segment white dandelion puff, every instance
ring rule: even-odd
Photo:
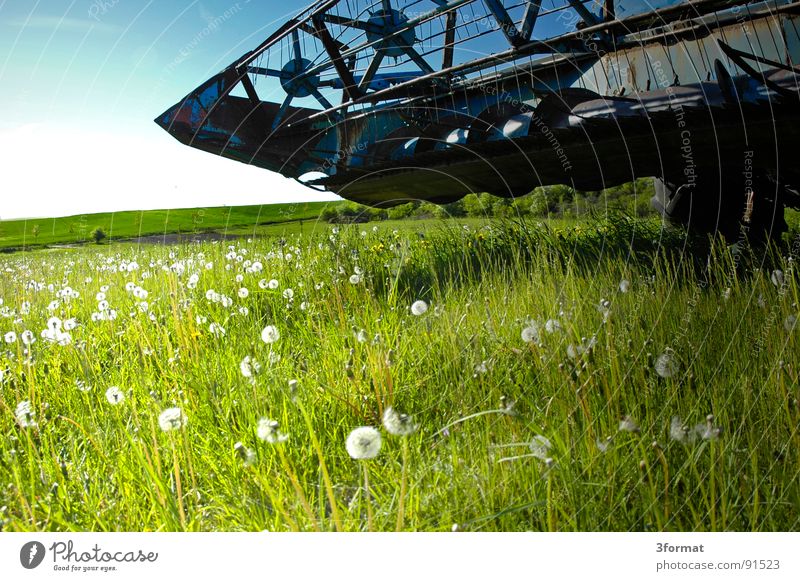
[[[16,406],[15,413],[16,419],[21,428],[33,428],[37,426],[34,413],[30,401],[22,401]]]
[[[29,330],[26,330],[22,332],[20,337],[23,344],[29,346],[35,342],[36,340],[35,336],[33,332]]]
[[[549,453],[552,448],[552,444],[549,439],[542,435],[535,435],[529,444],[529,448],[533,456],[541,460],[545,460],[549,457]]]
[[[630,281],[626,279],[622,279],[619,284],[619,291],[622,293],[627,293],[629,290],[631,285]]]
[[[354,285],[358,285],[361,282],[362,278],[359,274],[354,274],[349,277],[349,282]]]
[[[388,433],[397,436],[407,436],[412,434],[420,427],[414,421],[412,417],[404,413],[400,413],[392,407],[387,407],[382,418],[383,424]]]
[[[558,320],[552,319],[548,319],[545,324],[545,331],[549,334],[557,333],[561,331],[561,326]]]
[[[266,343],[271,344],[275,342],[280,339],[280,334],[277,328],[273,325],[267,325],[262,331],[261,336],[262,340]]]
[[[785,284],[785,279],[784,274],[782,270],[776,269],[771,274],[770,279],[773,285],[777,287],[781,287]]]
[[[14,331],[10,331],[5,334],[4,339],[7,344],[12,344],[16,343],[17,339],[17,335]]]
[[[680,363],[675,354],[671,349],[667,348],[657,359],[654,366],[657,374],[663,378],[668,378],[672,377],[678,373],[680,369]]]
[[[710,440],[717,440],[721,434],[721,428],[714,425],[714,418],[713,414],[709,414],[706,418],[706,423],[695,426],[695,432],[701,439],[709,441]]]
[[[172,407],[164,410],[159,416],[158,420],[160,429],[165,432],[179,429],[186,425],[188,419],[180,407]]]
[[[239,298],[243,299],[248,297],[249,295],[249,291],[247,288],[243,287],[239,289],[238,294]]]
[[[791,314],[785,318],[784,323],[784,327],[786,331],[791,333],[797,326],[797,315]]]
[[[222,337],[226,335],[226,331],[224,327],[217,323],[212,322],[209,326],[209,332],[213,335],[218,337]]]
[[[426,313],[428,309],[428,305],[425,301],[421,300],[416,300],[411,306],[411,313],[415,316],[420,316]]]
[[[293,289],[289,288],[288,288],[283,291],[282,296],[286,299],[291,301],[294,297],[294,293]]]
[[[671,419],[669,435],[671,440],[679,442],[686,442],[689,438],[689,429],[684,424],[679,416],[673,416]]]
[[[251,379],[256,375],[260,373],[262,367],[260,363],[252,357],[248,355],[241,361],[240,366],[240,370],[242,374],[245,378]]]
[[[618,427],[619,431],[634,433],[640,433],[640,428],[636,422],[629,416],[625,416],[620,422]]]
[[[108,402],[113,405],[116,405],[124,401],[125,397],[124,393],[120,389],[119,387],[114,386],[107,388],[105,395]]]
[[[382,441],[379,431],[372,427],[365,426],[354,429],[348,436],[345,443],[347,452],[353,459],[360,460],[365,460],[375,458],[380,451]]]
[[[527,343],[534,343],[539,342],[539,330],[537,325],[532,323],[522,329],[521,336],[522,340]]]
[[[275,279],[271,279],[268,283],[268,288],[274,290],[278,288],[279,286],[279,282]]]
[[[257,427],[257,434],[258,438],[270,444],[275,444],[283,442],[288,439],[288,435],[282,433],[279,429],[279,424],[277,421],[267,418],[261,418]]]
[[[251,466],[255,463],[256,459],[256,455],[254,451],[244,446],[243,442],[237,442],[234,446],[234,450],[235,452],[243,462],[245,466]]]
[[[598,449],[601,453],[605,453],[608,449],[610,445],[613,440],[613,436],[609,436],[602,440],[598,438],[596,441],[596,445]]]

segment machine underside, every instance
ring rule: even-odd
[[[364,204],[389,206],[417,199],[447,204],[475,191],[507,197],[521,196],[540,186],[563,184],[582,190],[598,190],[645,177],[658,178],[654,203],[662,214],[697,230],[736,236],[743,228],[753,234],[775,236],[784,231],[783,207],[800,207],[800,168],[795,161],[800,130],[800,2],[773,0],[765,2],[608,0],[601,5],[577,0],[365,0],[327,0],[303,10],[257,48],[190,93],[155,121],[184,144],[296,178],[314,174],[311,184]],[[285,97],[281,105],[260,99],[257,84],[276,78]],[[281,69],[271,68],[270,61],[282,57]]]

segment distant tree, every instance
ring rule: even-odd
[[[409,203],[404,204],[393,207],[388,210],[388,218],[392,220],[397,220],[404,219],[410,217],[415,210],[417,206],[413,203],[409,202]]]
[[[495,197],[487,193],[483,193],[479,195],[475,194],[470,194],[464,197],[462,201],[463,208],[468,216],[475,217],[485,217],[491,214],[492,207],[496,199]]]
[[[447,215],[451,217],[462,217],[466,215],[466,211],[463,204],[463,199],[445,205],[444,209]]]
[[[107,238],[107,234],[103,230],[102,228],[98,227],[92,233],[92,238],[96,244],[100,244],[103,240]]]
[[[325,208],[320,215],[320,219],[327,222],[332,220],[338,216],[338,211],[334,206],[330,205],[325,207]]]
[[[513,210],[510,199],[497,197],[494,200],[491,207],[492,215],[500,218],[509,217],[513,214]]]
[[[538,187],[529,195],[530,199],[530,203],[529,210],[530,214],[536,217],[546,217],[550,211],[550,205],[547,196],[546,189],[542,187]]]

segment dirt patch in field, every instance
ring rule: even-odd
[[[112,242],[119,242],[141,244],[151,244],[168,245],[189,243],[215,241],[234,240],[244,237],[242,235],[236,234],[225,234],[213,231],[208,232],[192,233],[172,233],[153,235],[149,235],[131,238],[116,239]]]

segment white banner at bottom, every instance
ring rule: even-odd
[[[106,579],[110,581],[175,578],[221,579],[247,575],[257,578],[339,580],[351,581],[367,576],[378,581],[409,581],[413,579],[510,579],[585,578],[641,581],[647,579],[800,579],[800,533],[409,533],[405,534],[233,533],[0,533],[0,568],[3,580],[76,579]]]

